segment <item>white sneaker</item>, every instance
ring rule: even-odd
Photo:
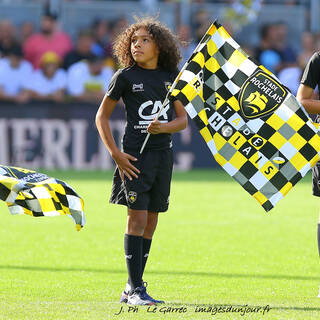
[[[144,295],[144,288],[142,287],[138,287],[133,290],[131,290],[128,296],[128,299],[127,304],[132,305],[153,305],[156,303],[152,301],[147,299]]]
[[[129,283],[127,283],[125,289],[121,294],[120,299],[120,303],[127,303],[128,301],[128,295],[131,289],[131,285],[130,287]]]

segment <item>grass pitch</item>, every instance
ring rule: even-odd
[[[167,300],[166,306],[130,308],[126,306],[121,307],[118,300],[126,281],[126,273],[123,249],[123,237],[126,221],[125,207],[108,204],[112,172],[49,172],[49,174],[69,182],[85,200],[87,224],[81,232],[76,232],[72,220],[66,217],[36,218],[25,216],[11,216],[3,202],[0,206],[2,229],[0,233],[0,319],[213,319],[320,319],[320,300],[317,296],[320,279],[319,261],[316,240],[319,200],[311,195],[311,174],[299,182],[277,205],[268,215],[260,205],[223,171],[213,170],[209,171],[194,171],[174,174],[169,212],[161,215],[152,246],[144,278],[149,283],[148,292],[156,298]]]

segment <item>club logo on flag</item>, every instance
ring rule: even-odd
[[[284,100],[288,92],[271,76],[262,71],[258,71],[257,73],[247,79],[244,83],[240,92],[239,97],[239,104],[243,114],[245,118],[249,119],[253,119],[268,115],[276,110]]]

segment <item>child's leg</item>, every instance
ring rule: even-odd
[[[319,213],[319,218],[317,228],[317,238],[318,246],[319,258],[320,256],[320,215]],[[318,298],[320,298],[320,287],[319,289]]]
[[[148,216],[148,212],[144,210],[136,210],[128,209],[128,213],[127,224],[126,232],[124,240],[125,253],[127,266],[129,281],[129,283],[132,289],[136,288],[141,286],[142,282],[141,273],[142,268],[143,246],[143,236],[145,228],[147,224]]]
[[[143,244],[142,261],[142,265],[141,278],[143,278],[143,275],[146,263],[148,258],[152,240],[153,235],[157,226],[158,218],[158,213],[154,212],[148,212],[148,218],[146,227],[144,231],[143,238]]]
[[[320,213],[319,215],[318,225],[317,232],[318,247],[319,256],[320,258]]]

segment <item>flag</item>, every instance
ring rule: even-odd
[[[171,89],[171,95],[181,101],[190,117],[192,118],[215,159],[223,168],[232,177],[268,211],[300,180],[319,159],[320,141],[319,131],[311,121],[303,107],[296,99],[279,81],[273,74],[246,54],[236,42],[218,22],[214,22],[210,27],[193,53],[182,69],[177,78],[175,87]]]
[[[0,166],[0,200],[5,201],[11,214],[27,214],[33,216],[49,216],[66,215],[72,218],[76,225],[78,231],[85,225],[84,202],[68,184],[62,181],[31,170],[16,167]]]

